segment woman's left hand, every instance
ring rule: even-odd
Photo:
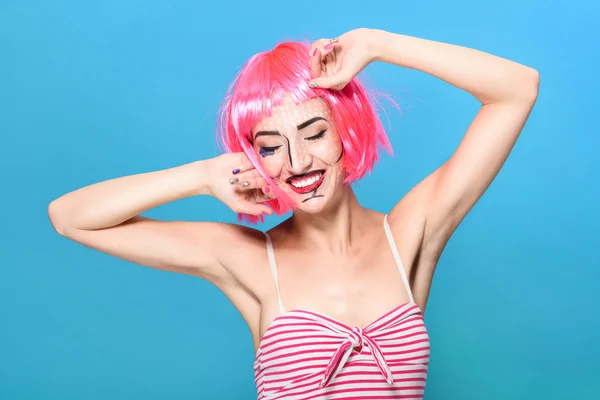
[[[309,55],[309,62],[311,77],[310,86],[330,89],[341,90],[360,72],[375,58],[373,47],[373,31],[366,28],[359,28],[345,33],[337,38],[331,39],[319,39],[312,44]]]

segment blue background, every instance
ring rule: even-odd
[[[170,167],[218,155],[214,132],[216,111],[229,83],[247,58],[285,39],[332,37],[359,26],[372,27],[476,48],[537,68],[542,79],[539,100],[505,168],[453,236],[439,262],[425,316],[432,342],[432,357],[425,399],[593,399],[600,393],[600,357],[598,307],[600,300],[600,230],[599,199],[598,46],[600,11],[596,1],[350,1],[259,2],[127,1],[3,1],[0,5],[0,93],[2,254],[0,276],[0,399],[247,399],[255,397],[252,366],[253,350],[250,332],[237,312],[216,288],[201,280],[137,266],[78,245],[55,234],[47,218],[47,203],[66,192],[106,179]],[[362,204],[385,213],[411,188],[450,156],[478,109],[478,102],[466,93],[424,73],[376,63],[365,70],[372,85],[388,93],[404,108],[401,114],[388,105],[389,130],[396,156],[384,156],[374,172],[354,187]],[[189,198],[151,210],[145,215],[166,219],[235,221],[235,215],[213,198]],[[271,217],[261,230],[282,221]]]

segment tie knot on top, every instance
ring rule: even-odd
[[[352,346],[354,350],[359,351],[362,349],[363,343],[363,329],[360,327],[354,327],[351,331],[349,335],[349,338]]]
[[[365,343],[371,350],[377,366],[389,384],[393,384],[393,377],[379,346],[367,335],[364,333],[362,327],[356,326],[348,334],[348,338],[342,342],[337,350],[332,356],[324,372],[323,378],[320,383],[321,388],[327,385],[337,374],[344,366],[346,362],[351,355],[353,350],[360,353]]]

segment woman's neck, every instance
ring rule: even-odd
[[[325,209],[318,213],[308,213],[296,210],[293,215],[288,221],[288,233],[299,245],[320,249],[335,256],[343,256],[353,251],[355,247],[360,246],[361,238],[365,233],[364,224],[369,211],[360,205],[350,185],[341,190],[340,196],[330,202]]]

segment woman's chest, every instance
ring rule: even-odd
[[[390,309],[411,300],[402,275],[409,277],[412,271],[404,266],[411,263],[397,263],[389,246],[382,246],[381,243],[371,242],[352,255],[344,258],[326,256],[316,253],[297,258],[290,254],[282,254],[277,261],[279,291],[285,310],[306,309],[317,311],[331,316],[350,325],[363,326]]]

